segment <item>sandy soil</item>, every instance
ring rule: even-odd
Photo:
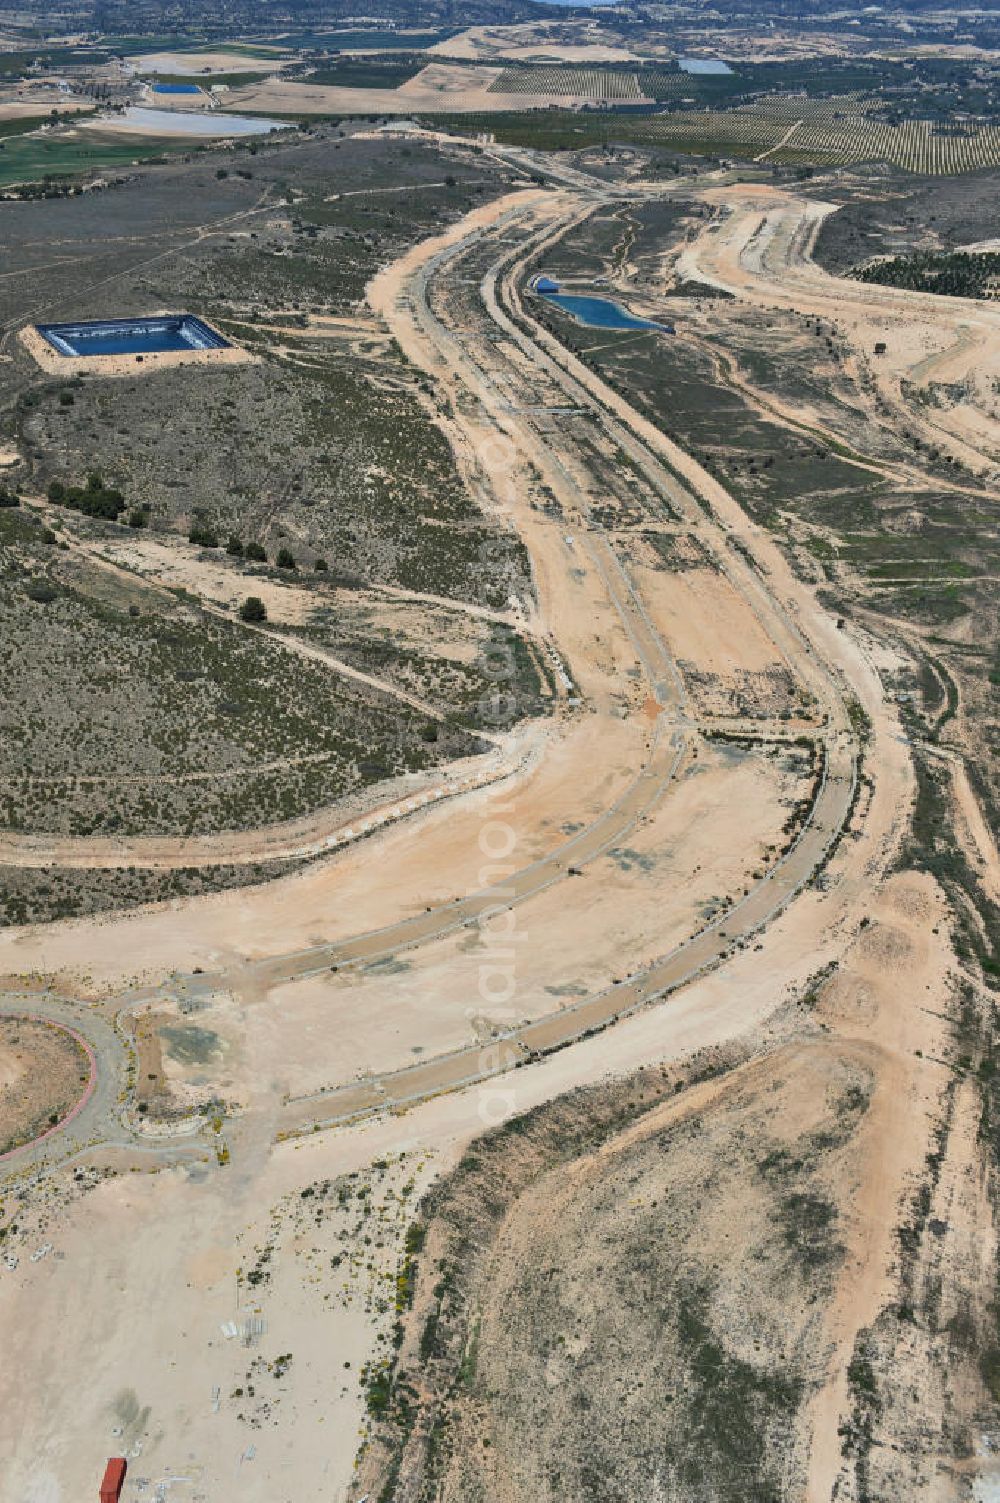
[[[54,107],[62,115],[72,114],[91,108],[89,103],[72,99],[60,90],[52,88],[27,91],[19,91],[21,97],[0,97],[0,121],[48,114]]]
[[[876,901],[870,922],[820,996],[819,1015],[842,1037],[866,1042],[875,1086],[862,1132],[863,1157],[848,1204],[847,1258],[833,1299],[824,1316],[823,1349],[829,1352],[826,1381],[812,1402],[807,1503],[828,1503],[843,1466],[839,1426],[850,1414],[847,1373],[857,1331],[872,1324],[893,1297],[897,1267],[896,1229],[905,1214],[907,1192],[919,1183],[949,1070],[941,1058],[949,1043],[945,1021],[952,956],[948,938],[946,902],[930,878],[909,872],[890,881]]]
[[[213,74],[230,74],[242,72],[279,72],[290,60],[279,57],[252,57],[228,53],[206,51],[194,53],[151,53],[131,60],[131,65],[137,73],[183,76],[208,76],[209,83]]]
[[[428,54],[474,60],[546,60],[584,64],[602,62],[635,62],[637,56],[625,48],[594,40],[589,26],[578,25],[579,41],[566,42],[567,23],[542,23],[508,26],[473,26],[451,38],[435,44]]]
[[[615,443],[641,433],[762,563],[762,575],[733,563],[731,579],[828,718],[830,737],[843,736],[841,696],[819,659],[838,665],[874,720],[866,768],[873,783],[818,887],[810,887],[722,966],[604,1032],[491,1082],[333,1133],[316,1132],[282,1100],[288,1087],[400,1057],[427,1037],[445,1045],[456,1020],[490,1047],[491,1018],[480,997],[467,1017],[476,935],[433,941],[407,955],[413,970],[385,968],[296,981],[296,950],[421,914],[498,877],[497,861],[536,861],[626,793],[646,759],[658,716],[695,744],[660,632],[630,594],[628,573],[583,510],[571,449],[561,472],[551,450],[475,376],[461,347],[444,357],[414,310],[426,265],[473,233],[499,224],[518,237],[558,232],[580,209],[569,195],[537,193],[495,202],[386,270],[370,294],[407,354],[434,374],[501,509],[521,531],[536,567],[539,624],[571,664],[582,702],[545,732],[543,754],[512,776],[500,803],[481,791],[388,828],[292,880],[141,913],[0,935],[0,968],[23,979],[47,974],[60,991],[107,998],[107,1012],[149,1000],[195,1033],[167,1039],[163,1065],[178,1091],[233,1093],[244,1109],[201,1139],[202,1162],[121,1156],[126,1167],[172,1163],[156,1174],[123,1174],[83,1189],[68,1175],[47,1182],[23,1213],[18,1267],[0,1269],[0,1320],[6,1359],[0,1371],[0,1454],[14,1454],[4,1482],[12,1497],[54,1500],[87,1494],[107,1454],[124,1450],[153,1488],[180,1475],[211,1497],[238,1486],[250,1499],[320,1490],[339,1503],[348,1487],[362,1409],[357,1364],[383,1351],[392,1304],[377,1298],[399,1255],[399,1203],[346,1238],[339,1213],[316,1219],[310,1186],[355,1172],[384,1177],[381,1203],[434,1170],[449,1163],[483,1126],[577,1085],[756,1031],[853,942],[905,824],[913,785],[910,764],[864,636],[837,630],[770,540],[754,529],[720,486],[569,356],[564,369],[603,401]],[[600,881],[569,876],[525,905],[523,932],[542,936],[524,960],[526,1006],[559,1007],[551,990],[641,964],[755,861],[781,813],[773,766],[749,759],[672,784]],[[714,638],[706,620],[689,641],[718,664],[733,657],[735,622]],[[564,504],[557,527],[533,504],[532,463]],[[372,1279],[355,1289],[330,1262],[346,1244]],[[707,548],[721,547],[721,528],[680,496]],[[251,1315],[267,1324],[229,1338],[220,1327]],[[401,1180],[371,1165],[407,1153]],[[537,331],[539,367],[563,354]],[[157,986],[155,996],[125,991],[139,980]],[[292,1125],[307,1135],[274,1143]]]
[[[901,420],[981,474],[1000,460],[1000,412],[994,383],[1000,380],[1000,312],[987,303],[962,300],[960,315],[953,299],[832,277],[813,262],[808,253],[821,221],[836,205],[799,199],[782,189],[757,184],[708,189],[703,196],[717,215],[677,260],[677,275],[698,278],[731,291],[761,308],[778,307],[830,320],[855,351],[860,365],[891,414],[880,414],[872,398],[865,399],[866,417],[877,426]],[[935,383],[964,384],[966,400],[920,403],[904,402],[901,389],[904,382],[933,393]],[[874,342],[885,342],[886,352],[874,358]]]
[[[232,90],[226,97],[226,110],[280,114],[388,114],[403,115],[434,111],[456,113],[522,110],[525,106],[525,95],[490,92],[490,85],[500,74],[501,68],[469,68],[457,63],[434,62],[396,89],[314,85],[278,78]],[[587,102],[589,96],[531,95],[531,107],[540,108],[550,105],[565,108]]]
[[[267,1091],[274,1064],[268,1063],[266,1079],[253,1075],[253,1060],[282,1061],[283,1090],[295,1098],[340,1085],[366,1073],[400,1069],[420,1057],[441,1054],[502,1033],[512,1021],[552,1015],[567,1004],[604,989],[625,972],[672,948],[723,900],[741,892],[779,839],[790,802],[803,793],[803,778],[760,751],[745,756],[706,747],[676,790],[656,806],[624,844],[616,845],[575,879],[572,906],[558,885],[534,899],[517,921],[516,1008],[506,995],[503,958],[506,915],[396,957],[337,972],[326,969],[276,986],[248,1004],[245,993],[213,993],[210,1013],[199,1014],[198,1022],[216,1032],[227,1046],[226,1094],[229,1098],[251,1103]],[[753,811],[738,852],[729,847],[731,824],[750,806]],[[495,1001],[481,995],[480,981],[491,964],[496,975],[486,988]],[[331,1026],[337,1043],[330,1051],[317,1046]],[[198,1067],[177,1075],[197,1086]]]
[[[499,108],[494,102],[499,96],[510,107],[508,97],[488,94],[489,85],[499,74],[499,70],[472,69],[453,64],[432,63],[397,89],[363,88],[319,85],[276,79],[232,90],[227,97],[227,109],[252,112],[283,113],[405,114],[422,110],[466,111]]]
[[[741,597],[725,577],[709,567],[662,573],[639,569],[636,573],[642,594],[657,625],[671,643],[677,659],[697,664],[700,671],[730,677],[739,672],[760,672],[780,666],[782,657],[745,598]]]
[[[90,1075],[89,1063],[83,1050],[67,1032],[40,1020],[0,1018],[0,1157],[18,1145],[45,1131],[69,1111],[82,1094]]]

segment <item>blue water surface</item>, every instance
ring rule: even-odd
[[[39,331],[60,354],[79,357],[131,354],[146,354],[226,348],[229,342],[201,320],[190,314],[143,319],[38,325]]]
[[[658,329],[673,333],[671,326],[636,317],[618,304],[605,298],[558,293],[542,293],[546,300],[562,307],[581,323],[591,327],[623,330],[640,329]]]
[[[731,75],[733,70],[725,61],[714,59],[689,59],[681,58],[678,65],[682,71],[692,75]]]
[[[153,83],[153,93],[172,95],[180,95],[197,94],[202,91],[197,84],[175,83]]]

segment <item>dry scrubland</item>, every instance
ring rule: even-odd
[[[6,729],[0,824],[16,835],[194,836],[292,821],[395,775],[432,768],[477,751],[490,653],[509,652],[519,661],[516,716],[537,712],[550,692],[546,666],[522,643],[510,612],[530,609],[532,587],[522,545],[470,495],[441,426],[431,390],[361,307],[366,281],[386,257],[505,185],[503,171],[462,154],[348,138],[332,129],[314,139],[200,156],[196,163],[148,169],[90,198],[7,205],[9,248],[18,268],[0,293],[3,317],[103,317],[164,307],[198,310],[259,357],[244,367],[189,366],[116,378],[45,376],[11,337],[0,383],[8,408],[6,441],[22,455],[4,481],[23,495],[21,508],[0,509],[0,609],[5,680],[19,712]],[[8,923],[127,902],[227,886],[289,870],[289,862],[239,863],[162,874],[6,869],[0,884]],[[117,523],[44,501],[53,481],[70,489],[94,473],[125,497]],[[250,634],[235,615],[245,596],[260,595],[274,608],[284,582],[297,605],[286,621],[278,603],[273,631]],[[397,589],[410,628],[391,630],[385,590]],[[165,568],[155,540],[174,549]]]
[[[86,1088],[90,1075],[90,1066],[85,1052],[69,1034],[46,1023],[28,1018],[14,1019],[3,1017],[0,1023],[0,1156],[50,1129],[76,1104]]]
[[[692,1106],[669,1079],[650,1074],[594,1101],[572,1101],[507,1133],[503,1143],[472,1150],[445,1192],[434,1195],[427,1257],[443,1257],[437,1296],[428,1300],[419,1358],[440,1383],[439,1370],[460,1357],[428,1470],[441,1476],[436,1495],[446,1499],[633,1498],[651,1486],[664,1497],[745,1499],[748,1484],[760,1496],[793,1496],[801,1489],[808,1462],[795,1422],[807,1397],[812,1351],[823,1339],[823,1311],[844,1260],[840,1206],[860,1164],[855,1139],[867,1109],[873,1079],[864,1066],[827,1045],[783,1050],[717,1089],[691,1087]],[[608,1133],[610,1113],[639,1117],[637,1128]],[[459,1309],[464,1317],[460,1337],[452,1325]]]
[[[911,1001],[925,990],[947,994],[944,904],[926,877],[909,874],[892,879],[852,949],[773,1018],[764,1038],[562,1098],[478,1140],[420,1204],[398,1354],[369,1374],[368,1404],[375,1420],[352,1497],[383,1487],[414,1499],[639,1498],[731,1500],[812,1496],[955,1498],[962,1465],[990,1411],[980,1377],[993,1359],[988,1253],[978,1234],[988,1210],[970,1165],[981,1101],[962,1052],[969,1037]]]
[[[986,341],[965,348],[946,299],[929,300],[942,316],[934,335],[893,331],[874,311],[849,324],[836,282],[733,298],[712,261],[722,206],[681,197],[671,203],[604,211],[544,259],[546,269],[581,286],[608,274],[647,311],[676,319],[680,335],[666,347],[648,336],[614,343],[546,308],[541,315],[600,372],[717,475],[756,520],[788,543],[800,574],[816,584],[832,611],[864,620],[903,654],[884,679],[920,749],[913,847],[958,893],[966,917],[962,944],[992,966],[999,935],[992,888],[978,889],[992,852],[952,823],[954,794],[948,756],[959,751],[992,829],[1000,819],[991,699],[1000,637],[989,487],[996,462],[995,403]],[[871,179],[836,184],[848,203],[821,223],[816,254],[837,270],[932,239],[943,249],[984,240],[992,227],[995,185],[987,178],[912,186],[893,179],[880,202]],[[755,241],[753,264],[780,278],[795,241],[781,234]],[[886,370],[873,347],[883,335],[897,352]],[[925,357],[954,346],[956,371]],[[701,234],[706,258],[683,247]],[[818,184],[817,198],[835,186]]]
[[[477,923],[455,899],[483,883],[481,832],[496,805],[480,790],[268,888],[0,940],[9,969],[57,982],[43,1001],[108,1030],[100,1058],[111,1142],[126,1142],[115,1093],[143,1141],[11,1186],[1,1219],[0,1309],[13,1334],[6,1382],[47,1400],[21,1424],[0,1392],[0,1433],[30,1435],[7,1475],[20,1496],[90,1477],[90,1446],[129,1452],[134,1497],[182,1484],[208,1496],[235,1473],[246,1492],[456,1503],[922,1499],[953,1503],[990,1470],[1000,1367],[994,1246],[998,893],[991,690],[997,661],[990,402],[973,371],[994,357],[990,326],[958,342],[926,299],[872,324],[873,288],[824,276],[804,251],[853,265],[853,248],[904,247],[935,212],[942,244],[992,212],[952,184],[872,206],[871,178],[817,185],[857,201],[838,216],[779,187],[695,183],[650,201],[534,194],[535,228],[580,221],[513,279],[543,267],[581,291],[599,284],[678,328],[676,337],[588,330],[534,299],[523,306],[582,361],[581,388],[527,352],[515,292],[499,339],[480,290],[502,248],[485,236],[418,306],[416,262],[388,271],[371,295],[400,340],[358,303],[375,268],[502,185],[499,164],[413,145],[343,142],[275,147],[151,173],[103,198],[147,227],[114,247],[84,203],[78,242],[65,204],[18,206],[12,223],[35,286],[0,297],[97,315],[182,302],[250,342],[259,366],[56,386],[15,355],[1,370],[26,504],[0,509],[0,627],[19,706],[8,820],[30,810],[35,830],[107,830],[109,808],[131,831],[208,830],[284,816],[476,745],[491,653],[513,665],[517,717],[561,703],[501,795],[521,874],[553,869],[525,901]],[[323,1133],[339,1089],[391,1100],[406,1065],[488,1060],[526,1019],[563,1044],[572,1009],[649,975],[657,956],[732,911],[736,942],[709,975],[495,1082],[514,1115],[490,1133],[492,1089],[438,1096]],[[738,907],[812,818],[824,738],[840,783],[858,746],[862,772],[804,889],[759,931],[743,932]],[[103,903],[117,876],[44,872],[10,878],[8,915]],[[566,861],[660,756],[656,736],[691,743],[623,836]],[[501,407],[519,445],[511,530],[469,454]],[[513,918],[524,936],[515,1001],[471,1007],[488,943]],[[127,494],[134,526],[87,518],[44,494],[96,471]],[[647,420],[678,441],[659,486],[628,446]],[[27,1109],[28,1126],[59,1112],[71,1081],[52,1061]],[[436,314],[496,381],[477,403],[462,354],[427,332]],[[21,1024],[0,1035],[0,1092],[19,1090]],[[189,877],[176,869],[158,886],[132,874],[127,895],[176,895]],[[266,600],[268,620],[254,635],[233,608],[249,592]],[[581,405],[597,375],[611,388],[599,413]],[[346,167],[333,188],[322,163],[336,150]],[[635,407],[613,441],[607,417]],[[159,403],[174,442],[156,443]]]
[[[989,496],[997,457],[988,425],[974,459],[961,403],[991,408],[969,364],[993,349],[968,340],[951,352],[947,311],[931,338],[909,342],[928,372],[894,389],[872,361],[872,318],[845,329],[836,291],[814,278],[795,305],[800,231],[761,232],[751,189],[747,227],[731,257],[712,237],[733,211],[726,197],[601,210],[535,263],[577,292],[612,283],[638,311],[677,320],[677,342],[584,329],[553,308],[531,307],[583,360],[700,459],[789,549],[799,576],[818,586],[831,612],[865,623],[879,642],[882,683],[903,718],[917,773],[912,821],[893,859],[904,874],[889,881],[845,961],[817,975],[755,1059],[702,1058],[694,1080],[647,1073],[620,1087],[543,1109],[476,1143],[420,1208],[422,1252],[397,1359],[373,1375],[368,1404],[377,1421],[353,1496],[381,1488],[413,1499],[666,1498],[959,1497],[995,1422],[997,1341],[990,1228],[995,1193],[993,1050],[998,933],[995,845],[956,766],[963,766],[995,828],[990,694],[998,633]],[[717,580],[682,536],[641,533],[637,518],[610,504],[633,574],[676,652],[692,697],[703,711],[737,713],[753,650],[743,630],[726,688],[707,674],[704,610],[711,615],[716,669],[727,658]],[[858,185],[858,202],[825,221],[817,254],[844,263],[934,237],[943,249],[990,235],[990,183],[922,185],[873,205],[870,179]],[[754,681],[753,701],[790,712],[774,669]],[[949,356],[963,384],[947,390]],[[934,347],[946,347],[937,388]]]

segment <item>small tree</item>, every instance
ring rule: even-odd
[[[328,564],[325,558],[320,557],[316,559],[314,567],[316,572],[328,572]]]
[[[231,536],[226,545],[226,551],[228,555],[236,557],[242,556],[244,551],[242,541],[238,538]]]
[[[244,550],[244,556],[247,560],[257,562],[267,562],[267,555],[265,549],[260,543],[252,541],[246,544]]]
[[[249,596],[241,605],[239,614],[242,620],[252,623],[261,622],[267,620],[267,611],[263,601],[259,597]]]
[[[288,548],[282,547],[278,553],[276,562],[278,567],[284,569],[295,570],[297,566],[294,556]]]

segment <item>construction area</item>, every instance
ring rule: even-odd
[[[998,313],[969,298],[960,323],[938,295],[833,274],[839,236],[875,232],[867,185],[763,182],[755,169],[687,173],[464,138],[326,128],[249,153],[148,167],[120,189],[121,218],[83,219],[72,272],[44,261],[77,202],[17,204],[11,230],[36,286],[6,290],[0,604],[18,716],[0,797],[0,1107],[14,1125],[0,1140],[0,1451],[12,1500],[326,1497],[332,1500],[743,1499],[988,1498],[998,1476],[989,1398],[995,1378],[991,1024],[999,894],[985,631],[996,619],[989,537],[1000,450]],[[181,326],[156,370],[98,382],[84,366],[134,358],[169,306],[222,343],[194,349]],[[129,349],[81,354],[93,325]],[[144,225],[142,244],[114,238],[124,220]],[[430,63],[442,91],[461,68]],[[256,109],[279,84],[247,84]]]

